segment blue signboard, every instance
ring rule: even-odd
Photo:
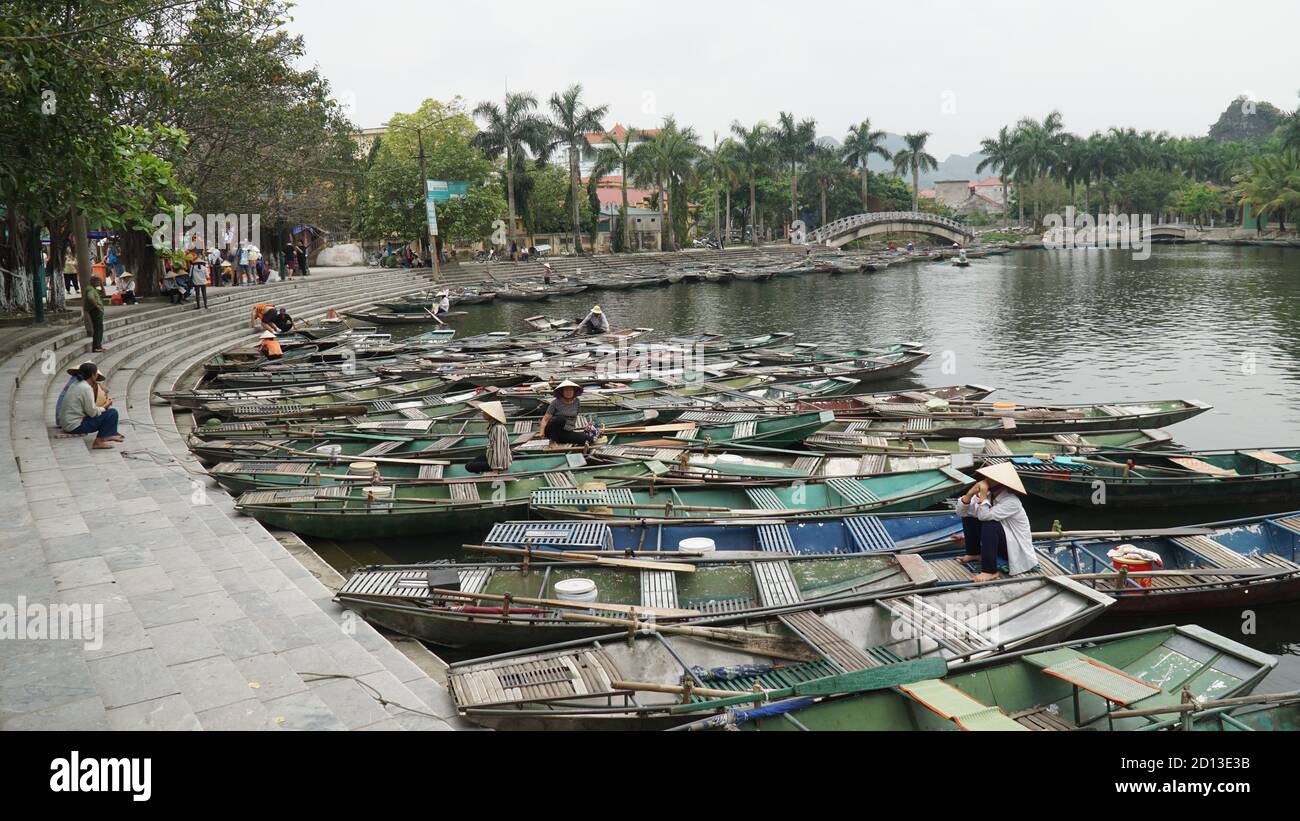
[[[447,202],[454,198],[462,198],[468,195],[468,181],[449,181],[428,179],[426,183],[426,189],[434,202]]]

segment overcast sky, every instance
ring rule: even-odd
[[[951,153],[971,153],[1002,125],[1060,108],[1068,130],[1084,134],[1116,124],[1186,135],[1203,135],[1229,101],[1243,93],[1294,110],[1300,88],[1300,1],[1262,0],[1232,4],[1196,1],[1098,0],[1083,3],[904,0],[897,2],[682,2],[666,0],[588,2],[491,0],[299,0],[290,29],[305,36],[308,52],[362,127],[378,126],[395,111],[411,111],[425,98],[499,99],[507,88],[533,91],[543,105],[551,93],[580,81],[589,104],[609,103],[609,121],[650,128],[668,114],[696,127],[707,144],[734,121],[774,120],[781,109],[818,120],[818,134],[841,138],[849,125],[870,116],[874,127],[893,132],[931,131],[931,152],[941,160]]]

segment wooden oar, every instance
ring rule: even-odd
[[[1205,527],[1174,527],[1168,528],[1113,530],[1038,531],[1031,532],[1031,538],[1036,539],[1127,538],[1193,536],[1213,534],[1216,530]]]
[[[445,460],[411,459],[371,456],[346,456],[341,454],[337,456],[329,456],[325,454],[299,450],[265,441],[260,441],[255,443],[297,455],[309,456],[318,461],[368,461],[388,463],[398,463],[447,466],[452,462]]]
[[[546,550],[542,551],[531,551],[514,548],[468,544],[463,544],[462,547],[469,550],[524,556],[540,560],[556,559],[638,569],[692,573],[696,571],[696,566],[691,564],[650,560],[641,560],[600,556],[589,553],[578,553]]]
[[[427,306],[422,309],[441,326],[446,324],[439,318]]]
[[[1276,694],[1263,694],[1204,701],[1198,701],[1155,707],[1112,711],[1108,715],[1113,718],[1139,717],[1171,713],[1199,712],[1226,707],[1265,704],[1282,704],[1300,701],[1300,691]]]
[[[577,602],[570,600],[538,598],[511,596],[511,602],[523,605],[537,605],[559,609],[588,610],[600,610],[612,612],[631,613],[678,618],[704,615],[698,610],[674,608],[661,608],[597,602]],[[506,596],[486,593],[466,593],[458,591],[439,591],[439,595],[474,600],[484,600],[505,601]]]
[[[1143,471],[1150,471],[1175,474],[1179,476],[1189,477],[1196,476],[1214,476],[1214,474],[1207,474],[1188,469],[1163,467],[1140,464],[1129,465],[1125,462],[1113,462],[1089,459],[1076,456],[1067,456],[1070,462],[1120,470]],[[1047,462],[1052,462],[1054,457],[1050,454],[1035,453],[1032,457]]]
[[[690,636],[695,638],[723,643],[731,647],[760,655],[796,661],[821,661],[821,656],[800,639],[732,628],[722,628],[688,625],[650,623],[632,619],[621,619],[581,613],[566,613],[561,615],[562,620],[598,623],[636,630],[653,630],[664,633]],[[627,608],[639,614],[645,611],[648,615],[649,608]]]

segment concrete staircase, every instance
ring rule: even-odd
[[[309,570],[275,535],[233,509],[233,500],[206,477],[186,449],[169,407],[152,400],[153,391],[172,389],[198,361],[237,342],[256,340],[247,323],[252,304],[265,301],[289,307],[300,320],[331,308],[351,310],[430,286],[426,271],[370,271],[353,275],[318,276],[260,287],[210,289],[211,309],[149,304],[116,311],[106,322],[106,353],[91,357],[81,324],[23,335],[0,369],[5,396],[0,415],[0,603],[78,606],[77,617],[93,619],[97,605],[103,616],[101,644],[71,638],[0,641],[0,729],[460,729],[446,690],[372,627],[331,602],[332,592],[318,577],[328,570]],[[53,427],[53,404],[67,377],[63,370],[92,358],[107,375],[127,440],[112,451],[89,449],[89,437],[66,437]]]

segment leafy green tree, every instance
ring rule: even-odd
[[[579,205],[579,161],[588,148],[586,137],[587,132],[604,132],[602,121],[608,113],[608,104],[590,108],[582,101],[582,85],[574,84],[562,93],[553,94],[549,101],[551,116],[549,123],[552,149],[562,145],[568,148],[568,165],[570,177],[570,192],[572,227],[575,253],[582,254]]]
[[[1009,126],[1002,126],[995,137],[982,139],[981,150],[984,156],[976,168],[976,173],[984,173],[987,169],[998,173],[1002,183],[1003,228],[1009,227],[1009,215],[1008,180],[1014,167],[1015,155],[1015,143],[1013,131]]]
[[[792,113],[780,112],[771,136],[774,153],[788,169],[788,174],[790,189],[790,220],[798,219],[798,194],[799,168],[813,153],[816,136],[816,121],[811,118],[796,122]]]
[[[620,175],[620,185],[622,202],[619,218],[622,231],[621,250],[631,251],[630,223],[627,217],[629,207],[627,191],[629,178],[632,172],[634,143],[638,141],[638,133],[635,128],[627,127],[622,141],[607,133],[603,138],[601,144],[596,150],[596,159],[590,176],[596,180],[617,170]]]
[[[515,240],[516,205],[515,178],[519,167],[530,150],[537,155],[540,162],[545,160],[550,133],[549,124],[535,113],[537,106],[536,98],[530,93],[515,92],[507,94],[502,105],[484,101],[473,110],[474,116],[484,122],[483,130],[474,136],[475,143],[490,159],[503,159],[508,207],[507,234],[507,247]]]
[[[749,206],[747,214],[751,231],[751,243],[756,247],[760,244],[757,217],[757,189],[759,176],[766,172],[772,156],[769,127],[761,121],[748,128],[734,120],[731,127],[734,139],[731,152],[744,180],[749,184]]]

